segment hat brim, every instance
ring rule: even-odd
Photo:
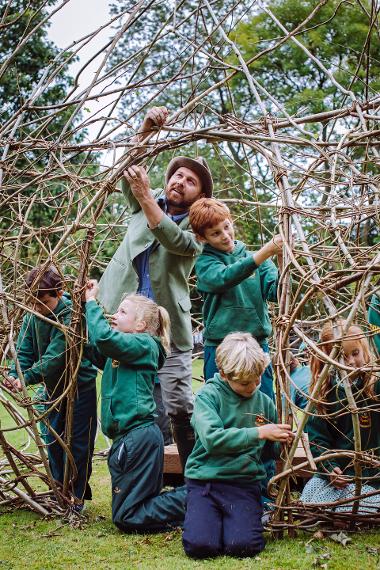
[[[199,177],[201,181],[202,187],[202,191],[208,198],[212,197],[213,186],[213,182],[210,171],[202,164],[196,160],[183,156],[179,156],[172,159],[168,165],[165,177],[166,184],[167,184],[172,175],[181,167],[185,167],[191,170],[196,173]]]

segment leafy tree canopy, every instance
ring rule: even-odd
[[[348,2],[340,0],[330,0],[321,7],[295,37],[333,74],[336,80],[346,89],[350,89],[363,99],[373,96],[380,88],[380,41],[376,27],[371,28],[371,7],[369,2]],[[302,107],[302,113],[324,111],[341,105],[343,96],[325,72],[313,62],[305,52],[290,39],[280,46],[255,60],[249,67],[254,76],[278,101],[285,103],[289,113],[297,113]],[[261,12],[252,18],[239,24],[230,35],[237,44],[246,60],[252,59],[263,51],[276,45],[285,34],[267,13]],[[314,0],[273,0],[268,7],[287,30],[292,31],[304,21],[319,3]],[[234,91],[239,94],[241,102],[248,106],[250,100],[245,79],[240,75],[233,80]],[[372,14],[372,19],[376,18],[376,14]]]

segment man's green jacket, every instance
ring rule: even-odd
[[[191,306],[189,291],[188,279],[194,264],[195,258],[201,250],[201,246],[196,240],[194,235],[190,230],[187,216],[178,225],[165,214],[158,226],[153,229],[148,227],[146,218],[138,202],[133,195],[128,185],[123,183],[122,188],[131,212],[131,216],[126,235],[107,267],[100,281],[100,288],[99,299],[107,312],[115,312],[125,294],[135,293],[138,288],[138,278],[134,263],[135,258],[153,244],[153,248],[149,258],[149,273],[155,301],[166,309],[170,315],[172,341],[179,350],[187,351],[192,348],[192,332],[190,312]],[[164,196],[162,191],[157,191],[156,197]]]

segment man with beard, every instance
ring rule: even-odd
[[[131,213],[127,234],[109,264],[100,281],[100,300],[107,312],[114,312],[125,295],[137,292],[150,298],[167,309],[171,320],[171,352],[159,373],[160,385],[156,385],[156,402],[159,408],[160,390],[161,385],[163,405],[171,421],[174,438],[177,444],[183,468],[194,444],[194,434],[190,422],[193,407],[191,355],[192,349],[191,304],[189,294],[188,278],[201,248],[189,226],[188,213],[191,204],[202,197],[211,197],[213,186],[211,174],[206,161],[201,156],[195,159],[179,156],[169,162],[165,177],[166,186],[164,191],[151,192],[147,171],[141,166],[132,166],[125,171],[122,181],[122,189]],[[168,114],[166,107],[154,107],[149,110],[135,139],[142,143],[155,131],[155,127],[165,124]],[[161,416],[161,428],[166,436]]]

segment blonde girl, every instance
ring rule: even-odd
[[[107,459],[112,481],[112,517],[115,524],[123,531],[157,531],[180,524],[184,520],[186,491],[184,487],[161,494],[164,450],[162,433],[154,421],[155,405],[153,391],[158,370],[162,367],[169,349],[170,321],[167,311],[149,299],[140,295],[129,295],[122,302],[109,324],[96,300],[98,286],[96,281],[90,281],[85,291],[87,324],[94,363],[104,370],[102,380],[101,424],[103,433],[114,440]]]
[[[359,409],[358,417],[360,426],[361,446],[362,451],[369,451],[376,456],[380,457],[380,401],[377,397],[379,393],[380,383],[371,371],[371,365],[374,361],[365,332],[357,325],[351,325],[345,332],[345,321],[338,321],[334,326],[330,322],[325,324],[320,334],[319,349],[329,356],[338,341],[345,366],[349,369],[342,371],[342,376],[347,375],[356,404]],[[352,418],[342,380],[336,369],[332,368],[320,387],[313,413],[317,414],[310,417],[306,427],[314,457],[320,457],[332,451],[345,452],[354,451],[354,436]],[[331,503],[353,497],[355,493],[355,486],[353,480],[354,468],[352,455],[338,456],[318,463],[319,472],[307,483],[301,496],[301,501],[308,503]],[[363,483],[362,494],[370,493],[380,488],[380,469],[364,463],[362,470]],[[318,381],[325,363],[318,355],[313,354],[310,365],[312,374],[310,394]],[[380,506],[380,495],[373,495],[364,499],[360,503],[361,513]],[[347,503],[334,509],[339,511],[352,509],[352,503]]]

